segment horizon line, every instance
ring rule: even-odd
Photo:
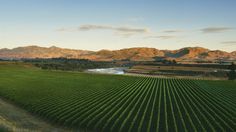
[[[94,50],[80,49],[76,48],[62,47],[53,45],[49,46],[32,45],[26,45],[24,46],[19,46],[12,48],[0,48],[0,50],[5,49],[12,50],[16,48],[33,47],[47,48],[51,48],[54,47],[63,49],[76,50],[91,51],[96,52],[104,50],[113,51],[121,50],[125,49],[140,48],[153,48],[159,50],[170,50],[168,51],[172,50],[170,51],[178,50],[186,48],[202,48],[212,51],[223,51],[229,53],[235,52],[236,50],[231,51],[231,52],[223,50],[217,49],[212,49],[200,46],[188,46],[180,48],[174,49],[161,49],[153,47],[146,46],[142,46],[126,47],[118,49],[104,49]]]

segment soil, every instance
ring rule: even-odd
[[[62,132],[67,131],[69,131],[61,128],[58,128],[32,115],[26,111],[6,101],[2,99],[0,99],[0,131],[21,132]]]

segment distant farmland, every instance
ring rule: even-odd
[[[7,64],[0,63],[0,97],[10,101],[45,120],[54,124],[75,130],[104,131],[135,131],[133,132],[177,131],[236,131],[236,81],[207,81],[184,79],[166,79],[147,77],[136,77],[117,75],[99,75],[95,74],[79,73],[56,71],[45,71],[27,65],[6,63]]]

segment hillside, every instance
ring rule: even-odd
[[[228,60],[236,60],[236,51],[229,53],[224,51],[216,50],[213,51],[205,48],[199,47],[188,47],[177,50],[158,50],[160,49],[142,47],[136,48],[130,48],[118,50],[101,50],[96,52],[94,51],[78,50],[61,48],[53,46],[48,48],[36,46],[28,46],[26,47],[20,47],[12,49],[0,49],[0,58],[5,59],[9,59],[32,58],[57,58],[61,57],[65,58],[86,59],[98,61],[103,61],[122,60],[145,61],[150,61],[154,60],[154,58],[158,57],[163,58],[181,60],[215,60],[219,59]]]
[[[48,48],[36,46],[28,46],[26,47],[20,47],[12,49],[1,49],[0,52],[0,58],[56,58],[60,57],[71,58],[78,58],[82,55],[86,54],[90,54],[91,53],[90,51],[78,50],[68,49],[60,48],[53,46]]]

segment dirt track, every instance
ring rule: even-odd
[[[27,132],[61,132],[65,131],[65,130],[54,127],[39,119],[33,116],[29,113],[28,112],[9,103],[1,99],[0,100],[0,131]]]

